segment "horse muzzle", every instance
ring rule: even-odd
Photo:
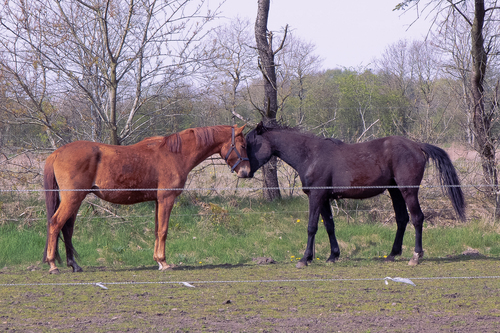
[[[244,164],[240,165],[240,167],[238,171],[237,172],[237,176],[240,178],[249,178],[250,176],[250,166],[247,166],[245,162]]]

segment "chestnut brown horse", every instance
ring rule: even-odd
[[[303,267],[313,260],[315,235],[317,231],[319,215],[321,215],[330,240],[331,254],[326,262],[334,262],[339,258],[340,251],[336,238],[330,200],[344,198],[364,199],[378,195],[388,189],[394,208],[397,225],[396,237],[388,260],[394,260],[394,256],[401,255],[403,239],[410,213],[416,234],[414,255],[408,264],[417,265],[424,252],[422,248],[422,230],[424,217],[418,199],[418,193],[428,159],[433,159],[438,170],[441,183],[445,186],[446,191],[459,218],[465,221],[465,203],[457,174],[446,152],[440,148],[426,143],[418,143],[403,137],[393,136],[355,144],[348,144],[336,139],[321,138],[295,129],[273,124],[266,126],[261,123],[246,135],[247,151],[251,167],[249,177],[253,177],[254,173],[274,155],[283,160],[297,171],[309,200],[308,240],[306,250],[297,267]]]
[[[175,198],[181,194],[189,172],[196,166],[210,156],[218,153],[239,177],[247,177],[250,169],[245,147],[245,140],[242,132],[244,127],[230,126],[214,126],[188,129],[165,137],[152,137],[130,146],[117,146],[85,141],[79,141],[68,144],[56,150],[47,158],[44,171],[44,187],[46,191],[46,201],[48,225],[44,261],[50,265],[49,273],[59,273],[55,260],[61,261],[58,252],[58,235],[62,233],[67,255],[67,264],[74,272],[83,271],[74,259],[75,251],[71,241],[76,216],[80,206],[87,194],[93,193],[98,197],[114,204],[132,204],[148,201],[156,201],[154,259],[159,265],[161,271],[172,267],[165,262],[165,245],[168,229],[168,222]]]

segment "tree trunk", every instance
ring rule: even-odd
[[[117,95],[118,83],[116,75],[117,65],[116,63],[112,63],[110,67],[110,82],[108,88],[107,86],[109,97],[109,117],[108,128],[110,132],[110,144],[115,145],[120,145],[118,134],[117,119]]]
[[[255,26],[255,34],[257,47],[259,55],[259,66],[264,78],[265,99],[264,104],[265,116],[263,117],[265,122],[275,120],[278,108],[276,71],[275,68],[274,57],[275,53],[272,48],[272,32],[268,31],[267,26],[268,16],[270,4],[270,0],[258,0],[258,11]],[[276,169],[277,160],[274,156],[268,163],[263,166],[263,176],[264,198],[270,201],[281,197]]]
[[[496,202],[495,216],[500,218],[500,209],[498,191],[498,185],[497,172],[495,162],[495,148],[491,134],[491,114],[485,110],[484,95],[484,87],[483,85],[486,72],[487,59],[487,53],[484,47],[483,29],[485,14],[485,9],[484,0],[475,0],[475,13],[471,33],[472,43],[471,50],[473,65],[471,79],[473,108],[472,114],[475,138],[475,146],[480,156],[484,178],[486,185],[490,186],[487,192]]]

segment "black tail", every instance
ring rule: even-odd
[[[440,184],[446,186],[446,190],[456,212],[461,220],[465,222],[465,202],[462,190],[461,189],[459,180],[455,169],[447,153],[441,148],[428,144],[422,144],[422,149],[427,155],[427,156],[433,160],[435,165],[439,172]]]
[[[49,226],[52,218],[54,214],[58,208],[60,203],[59,194],[57,190],[59,189],[55,176],[53,167],[52,160],[47,159],[44,170],[44,185],[46,202],[47,216],[47,239],[43,257],[43,262],[47,262],[47,251],[49,230]],[[56,259],[60,264],[62,261],[58,251],[58,245],[56,242]]]

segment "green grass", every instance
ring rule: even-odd
[[[304,197],[287,198],[270,203],[253,198],[197,197],[182,195],[178,200],[172,212],[166,249],[166,259],[169,264],[195,266],[250,263],[254,257],[272,257],[276,262],[287,263],[295,261],[302,256],[307,240],[308,202]],[[153,260],[154,232],[154,203],[146,203],[130,206],[111,206],[106,208],[119,217],[112,216],[106,211],[84,204],[80,210],[75,226],[73,242],[79,254],[78,263],[83,266],[137,267],[155,265]],[[500,237],[497,224],[474,220],[467,223],[448,226],[429,225],[424,228],[423,240],[425,259],[440,258],[459,255],[469,248],[477,250],[484,256],[500,256]],[[347,219],[344,214],[334,216],[337,236],[341,249],[341,260],[355,262],[359,260],[378,258],[388,254],[394,239],[396,227],[392,220],[385,224],[373,220],[369,213],[360,213]],[[23,266],[42,266],[41,261],[46,235],[46,223],[42,201],[31,200],[30,207],[37,207],[28,219],[21,218],[16,221],[3,221],[0,225],[0,267]],[[330,254],[328,238],[325,230],[321,223],[316,239],[316,257],[321,261],[326,260]],[[405,236],[403,258],[411,257],[414,245],[414,230],[410,223]],[[64,260],[64,247],[60,241],[60,253]]]

